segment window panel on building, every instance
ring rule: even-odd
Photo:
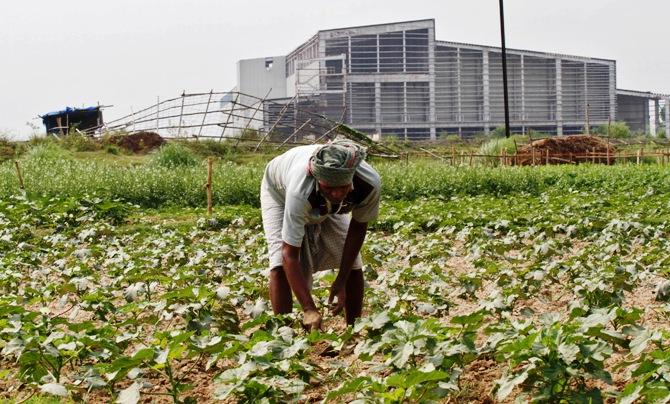
[[[567,60],[561,60],[561,88],[562,110],[562,122],[571,122],[580,121],[585,119],[586,96],[585,89],[585,74],[584,63]]]
[[[402,73],[404,66],[403,41],[403,31],[392,32],[381,34],[379,36],[379,55],[380,73]]]
[[[551,121],[556,119],[556,64],[555,59],[544,58],[529,56],[524,56],[524,97],[525,121],[530,123]]]
[[[377,35],[360,35],[351,37],[351,73],[373,73],[377,72]]]
[[[425,82],[406,82],[406,94],[407,122],[429,122],[429,107],[430,103],[429,92],[429,83]]]
[[[457,54],[457,48],[453,47],[437,46],[435,54],[435,96],[436,118],[438,122],[453,122],[458,121],[458,77]]]
[[[403,122],[404,108],[404,83],[390,82],[392,83],[381,83],[380,105],[381,113],[381,123],[396,122]]]
[[[350,122],[354,124],[375,123],[375,87],[374,83],[350,83],[349,101],[350,113]]]
[[[610,112],[609,83],[609,66],[598,63],[587,63],[586,67],[587,71],[587,99],[589,110],[589,121],[607,121]]]
[[[405,51],[406,58],[405,67],[405,71],[411,73],[428,73],[429,69],[428,65],[429,55],[429,50],[428,29],[418,29],[405,31]]]
[[[460,120],[468,122],[483,121],[483,55],[481,50],[460,49],[459,62],[461,101],[461,115]]]

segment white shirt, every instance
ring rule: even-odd
[[[325,200],[316,189],[317,181],[308,171],[309,160],[313,154],[322,145],[308,145],[295,147],[270,161],[265,170],[263,185],[276,201],[284,205],[284,214],[282,228],[282,238],[284,242],[293,246],[300,247],[305,233],[305,225],[320,223],[332,214],[346,214],[350,212],[356,221],[364,223],[376,219],[378,215],[381,190],[381,182],[379,174],[367,163],[363,160],[357,169],[353,181],[354,189],[347,196],[341,205],[334,204],[329,212]]]

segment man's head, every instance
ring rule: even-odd
[[[366,155],[364,148],[348,140],[336,140],[321,147],[315,152],[310,161],[310,171],[315,178],[319,183],[319,187],[323,195],[332,202],[340,203],[351,190],[353,177],[360,163],[365,159]]]

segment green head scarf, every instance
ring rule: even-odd
[[[343,186],[351,183],[356,170],[360,164],[366,157],[366,150],[361,146],[348,140],[337,140],[320,147],[312,156],[310,162],[310,171],[315,178],[326,183],[330,186]]]

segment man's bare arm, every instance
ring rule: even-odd
[[[345,286],[353,265],[365,239],[368,223],[359,222],[352,218],[349,227],[343,249],[339,272],[332,286],[328,304],[332,304],[335,296],[339,297],[337,304],[333,307],[332,311],[334,315],[338,314],[344,307],[345,290]]]
[[[316,311],[316,306],[312,297],[306,280],[303,274],[299,258],[300,254],[300,247],[293,246],[284,242],[282,247],[283,265],[284,271],[291,289],[298,300],[304,312],[310,311]]]

